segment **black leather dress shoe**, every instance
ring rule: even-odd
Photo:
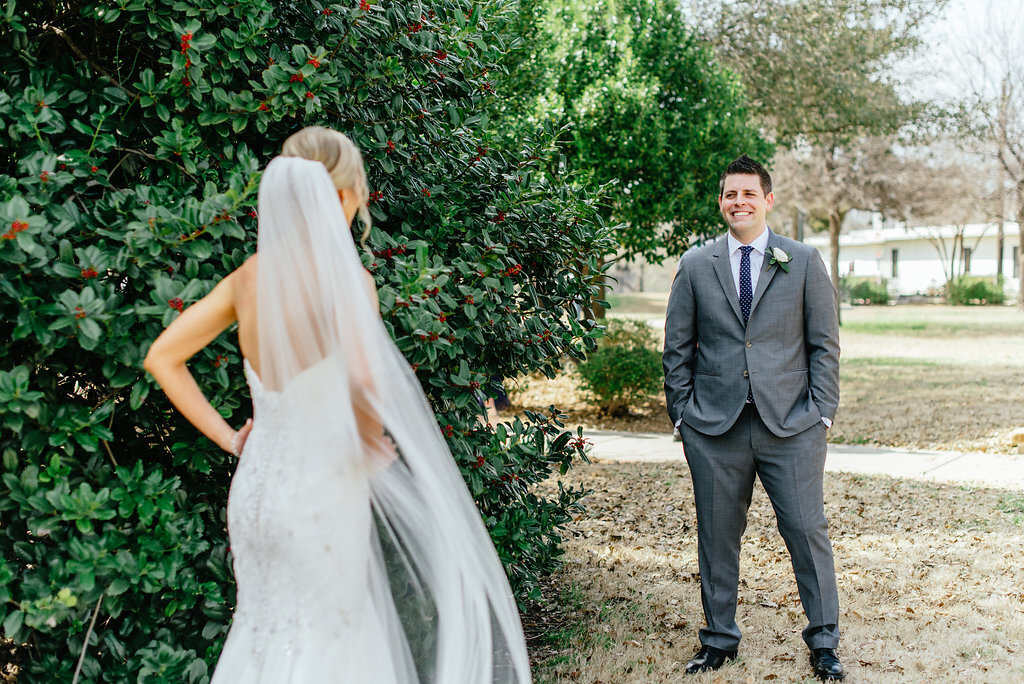
[[[735,650],[730,651],[704,645],[687,665],[685,670],[687,674],[693,674],[706,671],[718,670],[726,661],[735,659],[737,654]]]
[[[845,675],[845,671],[840,661],[836,655],[834,649],[828,648],[818,648],[811,651],[810,659],[814,672],[815,676],[824,681],[840,681],[844,679]]]

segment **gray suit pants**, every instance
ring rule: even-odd
[[[728,650],[736,649],[742,636],[735,619],[738,592],[740,540],[746,526],[755,475],[760,478],[776,513],[778,527],[791,556],[801,601],[809,623],[802,636],[810,648],[836,648],[839,640],[838,618],[839,608],[833,559],[823,504],[823,476],[826,451],[825,426],[818,424],[792,437],[780,438],[769,432],[753,405],[747,405],[734,425],[721,436],[708,436],[680,423],[682,439],[693,482],[698,526],[698,553],[702,599],[707,627],[700,631],[700,641],[705,645]]]

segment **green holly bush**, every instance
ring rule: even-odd
[[[482,423],[480,403],[505,377],[538,370],[553,374],[566,356],[581,358],[600,333],[587,318],[601,273],[600,256],[615,248],[592,195],[581,189],[559,163],[558,130],[541,131],[515,145],[499,144],[488,115],[500,97],[491,81],[516,41],[505,33],[514,8],[506,1],[442,0],[426,5],[365,0],[344,5],[311,2],[179,0],[8,0],[0,18],[0,343],[0,622],[3,636],[24,647],[23,682],[67,681],[77,666],[83,681],[207,681],[230,622],[233,590],[224,514],[233,461],[179,417],[140,366],[149,344],[167,324],[255,251],[258,172],[297,128],[316,123],[347,132],[364,152],[371,188],[372,230],[363,262],[377,280],[383,319],[421,381],[520,599],[537,595],[538,577],[558,564],[560,535],[582,492],[567,486],[554,498],[540,498],[532,487],[582,456],[583,441],[565,429],[556,410],[493,426]],[[232,424],[240,425],[251,411],[234,336],[225,333],[189,364],[209,399]]]

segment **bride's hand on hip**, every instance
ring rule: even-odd
[[[240,457],[243,450],[249,434],[251,432],[253,425],[252,419],[250,417],[240,429],[236,431],[231,440],[231,451],[236,457]]]

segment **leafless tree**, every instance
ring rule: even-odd
[[[1005,212],[1012,212],[1015,204],[1016,222],[1019,230],[1018,273],[1024,276],[1024,24],[1001,9],[1007,3],[995,3],[990,0],[984,12],[975,17],[974,26],[969,26],[969,47],[964,55],[962,72],[967,89],[965,127],[980,144],[979,148],[997,161],[1004,175],[1001,185],[1005,192],[1003,205]],[[1018,290],[1018,305],[1024,309],[1024,286]],[[1000,230],[1005,219],[1005,213],[1000,222]]]

